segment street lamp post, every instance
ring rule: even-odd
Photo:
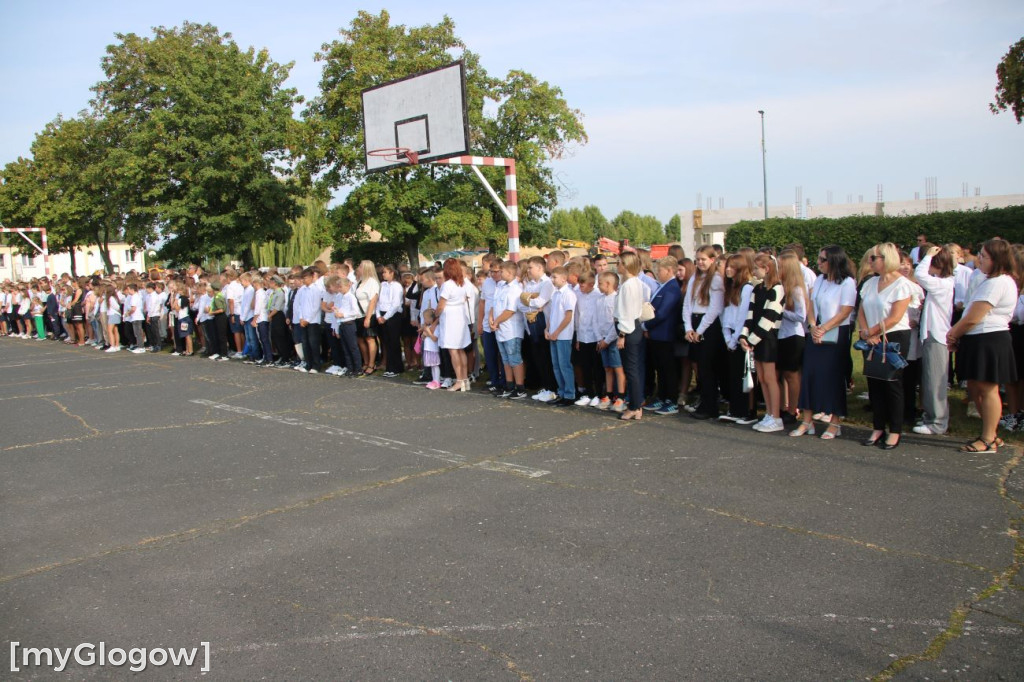
[[[761,134],[762,154],[762,168],[764,193],[763,197],[764,217],[766,221],[768,218],[767,181],[766,170],[766,158],[765,135],[764,110],[758,110],[761,120],[762,136]]]

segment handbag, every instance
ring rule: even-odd
[[[887,354],[891,355],[895,351],[888,349],[889,345],[883,324],[881,332],[881,343],[870,346],[867,350],[862,351],[864,356],[864,363],[863,372],[866,377],[883,381],[897,381],[900,377],[900,370],[895,368],[887,359]]]
[[[645,301],[642,305],[640,314],[638,318],[639,322],[646,322],[655,318],[656,314],[654,307],[650,302]]]
[[[749,393],[753,390],[755,383],[755,363],[752,353],[745,353],[744,367],[744,371],[742,379],[742,393]]]
[[[423,346],[423,336],[417,336],[417,339],[414,345],[413,351],[418,355],[422,354]]]

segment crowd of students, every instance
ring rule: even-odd
[[[886,349],[891,367],[871,368],[867,383],[874,428],[864,445],[897,448],[906,423],[921,434],[944,434],[949,426],[948,386],[962,380],[982,422],[981,434],[961,448],[967,452],[994,451],[1001,443],[996,430],[1024,428],[1024,382],[1017,380],[1017,363],[1024,353],[1024,246],[989,239],[969,261],[958,245],[931,245],[923,236],[909,255],[888,242],[868,249],[858,268],[840,246],[826,246],[817,255],[817,274],[809,267],[802,245],[725,253],[717,246],[700,247],[691,261],[678,245],[656,262],[642,249],[621,254],[614,267],[603,257],[572,257],[560,251],[515,262],[484,255],[479,272],[455,258],[417,271],[365,261],[294,267],[290,271],[206,273],[194,265],[179,271],[5,283],[0,291],[0,334],[23,338],[52,339],[109,352],[168,353],[359,379],[380,372],[388,379],[419,370],[415,383],[432,390],[467,391],[487,371],[486,390],[498,398],[616,411],[621,419],[640,420],[644,411],[665,417],[681,413],[776,433],[791,423],[790,437],[815,435],[815,421],[826,423],[821,439],[839,437],[852,385],[852,348],[861,348],[869,360]],[[1002,386],[1009,408],[1002,420]],[[854,328],[860,341],[851,348]]]

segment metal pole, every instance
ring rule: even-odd
[[[763,197],[764,215],[766,221],[768,217],[767,180],[766,171],[766,157],[765,134],[764,110],[757,110],[761,118],[762,137],[761,135],[762,153],[762,163],[763,181],[764,193]]]

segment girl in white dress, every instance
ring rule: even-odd
[[[471,343],[471,337],[469,331],[469,298],[460,261],[450,258],[445,261],[443,268],[445,279],[440,291],[440,298],[437,310],[439,316],[440,342],[441,348],[448,349],[456,376],[455,382],[448,390],[469,392],[467,376],[467,357],[464,349]]]

